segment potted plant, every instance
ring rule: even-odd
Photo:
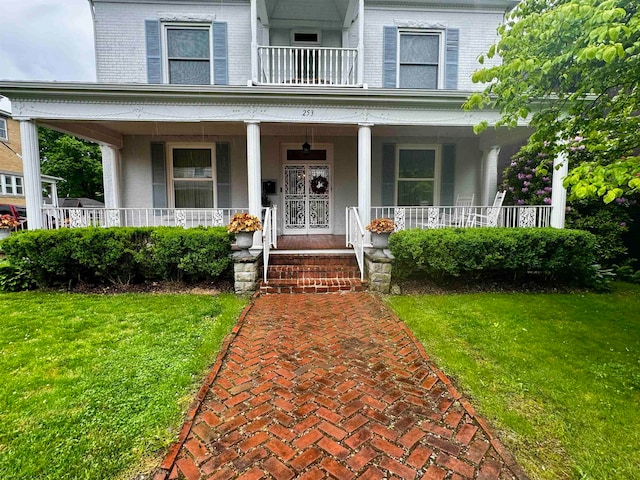
[[[235,234],[236,238],[236,245],[245,253],[253,244],[253,236],[256,231],[262,230],[262,226],[260,220],[255,216],[248,213],[237,213],[232,218],[227,228],[228,232]]]
[[[20,223],[12,216],[8,214],[4,214],[0,216],[0,239],[5,238],[9,236],[12,229],[16,228]]]
[[[380,250],[387,248],[390,234],[395,230],[396,226],[392,219],[386,218],[375,218],[366,226],[366,230],[371,231],[371,236],[372,246],[377,249]]]

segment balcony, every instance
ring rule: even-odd
[[[318,86],[359,86],[357,76],[358,48],[304,47],[274,46],[260,46],[258,50],[258,76],[257,83],[261,85],[285,85]]]

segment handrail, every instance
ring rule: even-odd
[[[261,46],[258,49],[258,57],[260,77],[258,83],[270,85],[291,84],[301,85],[346,86],[357,86],[357,76],[358,48],[319,47]]]
[[[364,281],[364,246],[365,232],[360,219],[357,207],[346,207],[346,247],[352,246],[353,247],[360,270],[360,279]]]
[[[43,215],[43,228],[48,229],[73,228],[93,226],[98,227],[135,227],[178,226],[185,228],[191,228],[200,226],[211,227],[228,225],[232,216],[236,213],[248,212],[248,208],[229,208],[191,209],[169,208],[77,208],[44,206],[41,211]]]
[[[265,283],[267,282],[268,268],[270,252],[272,246],[275,246],[276,242],[275,237],[275,215],[271,208],[267,207],[265,209],[262,235],[263,251],[263,279]]]
[[[476,222],[470,222],[470,219],[488,215],[491,211],[495,214],[495,209],[499,207],[499,212],[495,226],[510,228],[543,228],[550,227],[551,205],[538,205],[506,206],[501,207],[483,206],[400,206],[372,207],[371,218],[390,218],[395,222],[397,230],[403,230],[412,228],[427,229],[451,227],[474,227],[487,226]]]

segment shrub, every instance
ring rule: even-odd
[[[573,230],[480,228],[482,229],[451,229],[423,230],[415,229],[398,232],[390,237],[390,248],[394,258],[394,275],[401,279],[411,277],[430,277],[435,279],[447,277],[472,276],[477,278],[488,275],[507,275],[513,278],[532,273],[569,283],[588,285],[592,283],[595,275],[594,236],[587,232]]]
[[[180,280],[191,281],[214,280],[221,276],[231,264],[230,256],[231,250],[230,238],[224,227],[188,229],[177,227],[145,228],[90,228],[28,231],[13,235],[3,242],[3,249],[11,266],[25,274],[29,281],[40,287],[69,286],[78,283],[101,284],[124,284],[155,280]]]
[[[224,274],[231,266],[231,236],[224,227],[210,228],[178,229],[170,227],[156,228],[152,233],[147,248],[150,271],[149,276],[156,277],[167,280],[181,280],[189,282],[195,282],[217,278]]]

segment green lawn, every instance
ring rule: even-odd
[[[640,479],[640,287],[619,283],[611,294],[578,293],[574,294],[469,294],[433,296],[406,296],[388,297],[388,303],[413,331],[439,366],[453,377],[478,410],[498,428],[504,442],[514,453],[532,479]]]
[[[222,340],[236,320],[247,299],[232,296],[126,294],[111,296],[24,292],[0,295],[0,466],[0,479],[99,479],[130,478],[135,473],[150,467],[166,447],[176,440],[185,410],[215,357]]]

